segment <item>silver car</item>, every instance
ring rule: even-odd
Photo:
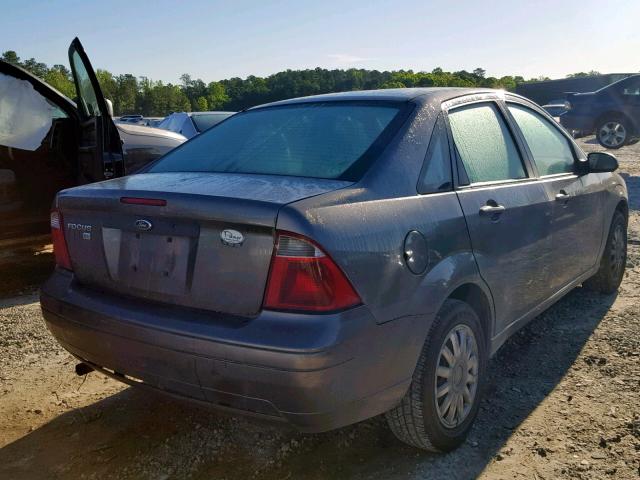
[[[477,413],[489,357],[519,328],[580,284],[603,293],[617,290],[625,269],[628,204],[625,182],[616,172],[617,160],[608,153],[585,154],[544,110],[522,97],[494,90],[435,88],[354,92],[288,100],[243,111],[165,155],[138,174],[59,192],[51,220],[58,269],[42,288],[41,303],[47,325],[59,342],[80,360],[77,372],[99,371],[124,382],[239,412],[289,422],[304,432],[326,431],[385,413],[392,431],[403,441],[422,449],[448,451],[463,442]]]

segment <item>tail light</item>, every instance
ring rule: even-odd
[[[317,312],[327,312],[341,310],[360,304],[361,300],[344,274],[331,258],[327,255],[312,241],[296,234],[278,232],[275,250],[272,259],[263,307],[266,309]]]
[[[50,218],[50,222],[53,246],[56,265],[68,270],[72,270],[69,253],[68,251],[63,229],[64,225],[62,214],[57,210],[55,209],[51,211]]]

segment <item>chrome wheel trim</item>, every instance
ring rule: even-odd
[[[604,124],[600,129],[598,133],[601,142],[608,147],[616,147],[622,145],[626,141],[627,133],[623,124],[615,121],[611,121]]]
[[[625,234],[622,225],[618,224],[616,226],[612,236],[611,246],[609,254],[610,256],[610,264],[612,273],[616,279],[619,276],[626,260],[625,241],[624,236]]]
[[[447,428],[454,428],[460,425],[468,416],[473,406],[477,392],[478,382],[479,355],[477,342],[472,330],[466,325],[461,324],[452,328],[446,336],[441,347],[436,366],[435,385],[435,405],[440,422]]]

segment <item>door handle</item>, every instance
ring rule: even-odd
[[[502,205],[491,205],[487,204],[480,208],[480,212],[479,210],[480,215],[485,215],[496,216],[501,214],[507,209]]]
[[[570,195],[565,192],[567,191],[561,190],[560,191],[557,195],[556,193],[555,200],[557,201],[561,201],[566,203],[569,200],[570,196]]]

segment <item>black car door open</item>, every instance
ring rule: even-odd
[[[94,71],[78,38],[75,38],[69,48],[69,59],[77,93],[77,107],[80,119],[80,133],[78,151],[78,159],[79,183],[88,183],[125,175],[121,141],[116,127],[111,118],[111,113],[104,98]]]

